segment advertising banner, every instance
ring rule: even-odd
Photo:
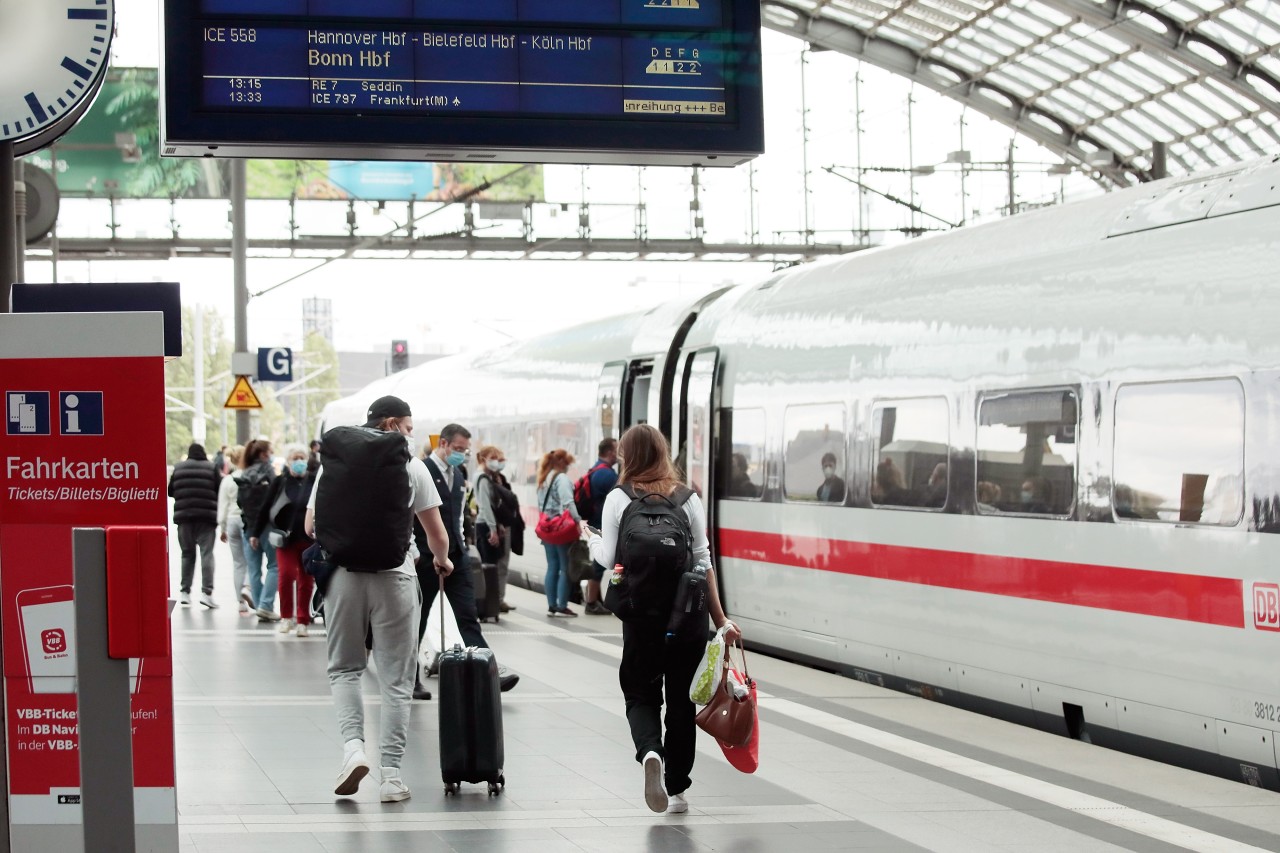
[[[90,195],[126,198],[182,198],[213,199],[229,197],[230,171],[227,161],[159,157],[158,143],[158,71],[154,68],[112,68],[107,74],[99,97],[76,127],[51,148],[29,156],[28,162],[54,174],[59,190],[68,196]],[[304,160],[250,160],[247,169],[247,195],[254,199],[330,199],[383,201],[442,200],[514,171],[512,165]],[[532,166],[481,194],[480,199],[503,201],[544,200],[543,166]]]
[[[0,369],[4,427],[0,432],[0,575],[12,850],[39,851],[76,849],[81,820],[76,681],[75,597],[72,546],[72,528],[123,525],[167,526],[163,358],[160,314],[146,315],[10,315],[0,320]],[[131,662],[135,810],[140,850],[159,850],[176,841],[172,661],[168,654]],[[138,318],[149,320],[148,344],[155,354],[141,357],[84,357],[73,350],[103,348],[103,339],[138,332]],[[58,341],[47,332],[61,326],[67,330],[67,357],[11,358],[13,351],[23,349],[22,336],[56,349]],[[17,333],[22,323],[47,329]]]

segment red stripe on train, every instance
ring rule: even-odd
[[[1245,627],[1243,581],[1236,579],[1054,561],[988,555],[739,530],[721,529],[719,535],[721,556],[880,579],[1240,628]]]

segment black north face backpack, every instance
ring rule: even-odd
[[[694,492],[681,485],[669,496],[657,494],[637,494],[629,484],[619,487],[631,500],[620,519],[615,562],[623,568],[610,576],[604,605],[624,621],[649,621],[665,623],[670,617],[681,577],[693,568],[692,535],[688,518],[683,507]]]
[[[335,427],[323,435],[322,472],[317,484],[316,507],[316,533],[321,546],[335,563],[351,571],[374,572],[397,568],[402,565],[409,548],[412,531],[411,487],[406,465],[411,458],[405,437],[398,432],[361,427]]]

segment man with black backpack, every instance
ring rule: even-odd
[[[374,638],[373,655],[381,688],[381,802],[399,802],[411,796],[399,773],[405,746],[417,664],[418,626],[422,595],[416,576],[412,526],[415,515],[425,531],[437,573],[448,576],[454,568],[447,556],[449,536],[439,512],[441,501],[424,463],[413,454],[413,421],[408,404],[394,396],[384,396],[371,404],[364,427],[336,427],[325,434],[323,459],[308,506],[306,526],[338,568],[329,580],[325,601],[328,653],[328,675],[344,744],[344,760],[334,791],[339,796],[353,795],[371,768],[364,749],[364,712],[361,681],[369,660],[364,640],[371,630]]]

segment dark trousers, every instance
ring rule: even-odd
[[[445,579],[444,588],[455,615],[462,638],[470,646],[488,648],[480,627],[469,563],[466,553],[454,553],[449,556],[455,570]],[[416,570],[421,588],[423,601],[418,632],[419,644],[425,632],[427,616],[439,590],[439,582],[429,552],[419,563]]]
[[[667,643],[664,624],[623,623],[624,644],[619,679],[625,701],[626,713],[636,751],[636,760],[640,761],[647,752],[653,751],[663,757],[665,764],[665,784],[669,794],[683,793],[691,784],[690,774],[694,763],[696,734],[695,718],[697,710],[688,695],[691,682],[705,650],[705,643]],[[664,682],[666,693],[665,737],[661,717]]]
[[[181,554],[181,591],[189,593],[193,580],[197,547],[200,551],[202,579],[201,591],[206,594],[211,594],[213,590],[214,564],[213,550],[216,536],[217,526],[215,522],[188,522],[177,524],[178,541]]]

